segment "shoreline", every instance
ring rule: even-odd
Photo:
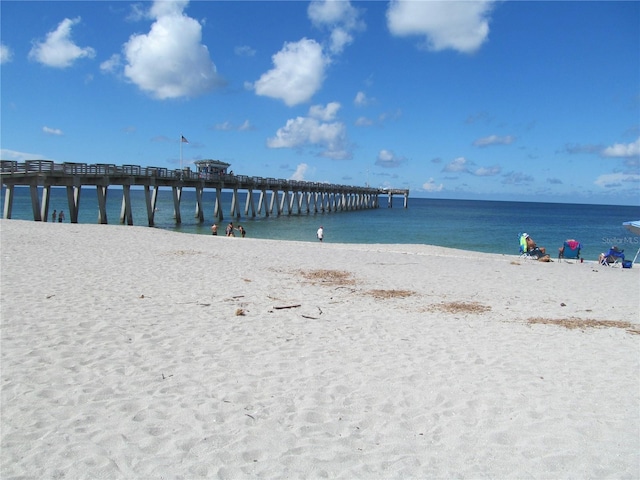
[[[2,477],[52,477],[64,473],[71,477],[164,478],[399,478],[451,477],[534,478],[640,478],[640,358],[640,270],[603,267],[595,263],[549,263],[520,260],[517,255],[501,255],[414,244],[341,244],[185,234],[146,227],[109,228],[99,225],[0,220],[1,285]]]
[[[327,248],[336,247],[342,249],[348,249],[372,251],[384,251],[422,255],[450,256],[456,258],[474,258],[478,256],[492,256],[498,258],[521,260],[520,255],[516,253],[490,252],[424,243],[375,243],[343,242],[326,240],[321,243]],[[182,230],[178,228],[170,228],[163,226],[81,223],[73,224],[68,222],[62,223],[41,222],[25,219],[6,219],[0,218],[0,225],[4,222],[22,222],[49,225],[62,225],[103,229],[108,228],[118,228],[137,229],[189,236],[227,238],[219,226],[218,235],[214,236],[210,234],[210,226],[205,224],[199,227],[201,231]],[[247,242],[271,242],[277,244],[291,244],[303,246],[318,244],[317,237],[303,240],[274,238],[253,237],[249,235],[242,239],[237,233],[232,239],[240,239]],[[558,262],[556,247],[547,248],[550,253],[551,263]],[[597,258],[583,258],[583,263],[598,267],[599,263]],[[575,263],[574,259],[562,260],[562,263]],[[629,249],[630,254],[635,255],[635,245]],[[637,269],[640,265],[639,261],[634,264]]]
[[[416,199],[409,208],[384,208],[347,212],[269,216],[244,217],[237,219],[227,217],[220,225],[224,226],[230,219],[235,224],[239,223],[249,230],[247,237],[254,238],[316,242],[315,233],[319,225],[324,225],[327,243],[337,242],[352,244],[377,242],[387,244],[439,245],[477,252],[518,254],[518,233],[527,231],[556,258],[558,249],[567,238],[576,238],[583,244],[582,257],[596,261],[599,255],[615,245],[627,250],[627,255],[633,257],[640,243],[640,237],[631,235],[621,224],[626,220],[640,217],[640,212],[632,207],[616,209],[601,205],[590,206],[586,209],[574,204],[559,212],[544,204],[530,205],[526,212],[521,211],[522,205],[517,202],[502,202],[504,206],[492,208],[490,202],[479,201],[475,202],[453,201],[434,202],[429,199]],[[158,228],[187,233],[210,234],[210,224],[217,220],[210,218],[202,224],[191,215],[191,207],[195,201],[187,195],[182,198],[182,224],[175,225],[172,198],[160,195],[155,221]],[[90,193],[84,193],[79,220],[81,224],[96,224],[97,206],[92,206],[96,201]],[[134,224],[146,227],[146,205],[141,191],[133,212]],[[32,212],[28,195],[22,195],[20,207],[14,205],[15,219],[31,220]],[[117,226],[122,204],[115,195],[107,212],[111,225]],[[60,208],[67,199],[61,195],[51,206]],[[226,214],[231,206],[226,205],[221,208]],[[213,206],[206,209],[208,218]]]

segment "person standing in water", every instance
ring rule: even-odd
[[[323,240],[324,233],[323,226],[320,226],[317,231],[317,236],[318,240],[322,242]]]

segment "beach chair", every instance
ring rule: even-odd
[[[520,258],[525,259],[531,258],[527,251],[526,238],[526,233],[522,233],[520,234],[519,235],[519,252]]]
[[[574,239],[569,239],[564,242],[562,247],[559,249],[558,260],[560,261],[568,259],[573,259],[578,260],[580,257],[580,251],[582,247],[581,243]]]
[[[612,246],[607,253],[602,253],[600,256],[600,264],[604,266],[621,266],[625,259],[624,250],[619,249],[617,246]]]

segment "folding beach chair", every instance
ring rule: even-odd
[[[624,250],[619,249],[617,246],[612,246],[606,254],[605,253],[601,254],[600,259],[601,265],[606,266],[621,266],[625,259]]]
[[[529,259],[532,257],[531,256],[527,250],[527,245],[526,241],[527,235],[526,233],[522,233],[520,234],[519,235],[519,252],[520,258],[525,259]]]
[[[573,259],[578,260],[580,257],[580,252],[582,247],[581,243],[574,239],[569,239],[564,242],[562,247],[559,249],[559,253],[558,258],[560,262],[564,259]]]

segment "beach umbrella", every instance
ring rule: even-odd
[[[632,221],[624,222],[623,225],[625,227],[631,232],[636,235],[640,236],[640,220],[636,220],[638,221]],[[635,263],[637,258],[640,253],[640,248],[639,248],[634,258],[633,263]]]

